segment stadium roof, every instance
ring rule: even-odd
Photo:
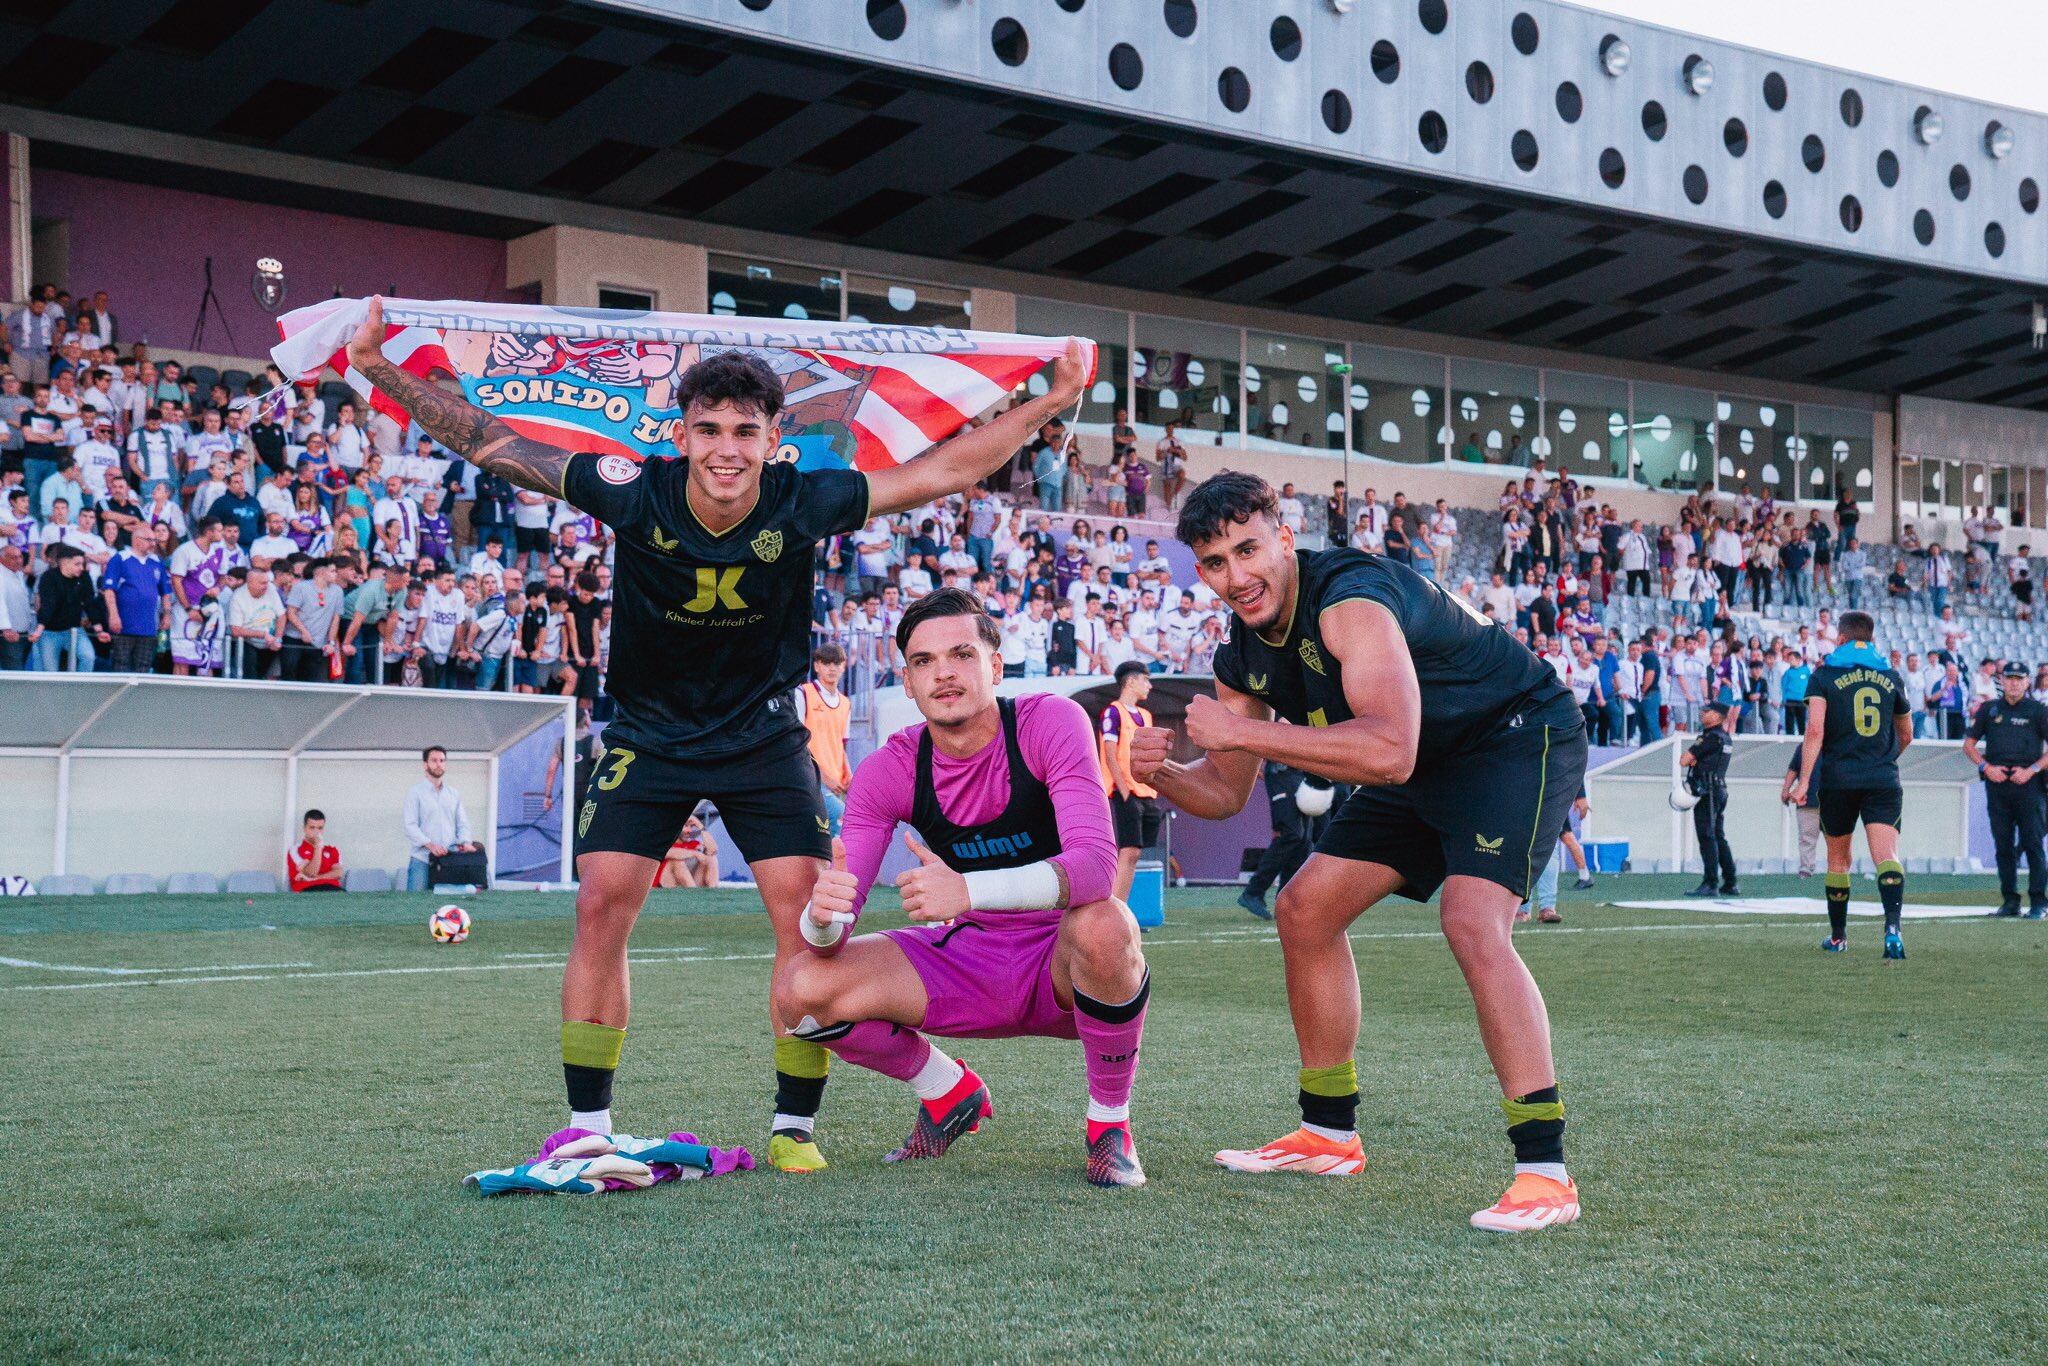
[[[1340,15],[1328,4],[1060,0],[1052,5],[795,4],[793,0],[657,0],[603,7],[455,0],[429,7],[389,0],[190,0],[112,8],[84,0],[41,0],[0,13],[0,124],[32,128],[40,164],[184,184],[192,173],[149,141],[168,134],[539,196],[1109,285],[1793,382],[2048,408],[2048,353],[2029,348],[2028,322],[2048,267],[2035,166],[2048,167],[2048,121],[1533,0],[1399,0]],[[207,176],[197,187],[512,235],[543,218],[407,203],[404,193],[299,188],[252,156],[247,177]],[[1685,55],[1710,55],[1721,76],[1706,96],[1688,94],[1679,73]],[[1010,68],[995,27],[1013,11],[1029,21],[1022,65]],[[1609,33],[1635,48],[1631,72],[1610,78],[1599,63]],[[1947,111],[1948,142],[1922,143],[1919,105]],[[1119,44],[1148,72],[1134,91],[1116,85]],[[1533,172],[1516,163],[1513,124],[1539,144]],[[1687,166],[1700,166],[1710,191],[1698,206],[1685,193]],[[125,141],[52,133],[89,125],[133,132]],[[1880,185],[1878,148],[1903,162],[1894,189]],[[2016,134],[2015,151],[1991,156],[1992,123]],[[1558,101],[1568,78],[1583,107],[1568,123]],[[1397,70],[1372,54],[1382,41],[1397,48]],[[1298,59],[1282,56],[1288,15]],[[1525,17],[1541,36],[1524,54]]]

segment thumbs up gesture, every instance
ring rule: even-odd
[[[857,879],[847,870],[843,845],[834,840],[831,868],[820,874],[814,886],[807,913],[811,922],[820,931],[832,930],[836,935],[845,933],[839,927],[850,926],[855,919],[854,909],[859,891]]]
[[[944,923],[955,919],[971,909],[965,877],[947,866],[914,835],[905,835],[906,845],[919,862],[919,866],[901,873],[896,880],[906,916],[915,923]]]

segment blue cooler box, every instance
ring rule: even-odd
[[[1630,843],[1625,840],[1587,842],[1585,846],[1588,863],[1596,873],[1620,873],[1629,857]]]
[[[1147,929],[1163,925],[1163,897],[1165,882],[1165,865],[1158,860],[1141,860],[1136,867],[1128,904],[1141,928]]]

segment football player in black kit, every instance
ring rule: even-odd
[[[1406,566],[1358,550],[1297,551],[1270,485],[1250,474],[1225,472],[1208,479],[1187,498],[1176,533],[1194,551],[1198,573],[1235,613],[1230,636],[1215,656],[1215,696],[1195,696],[1185,713],[1187,737],[1206,756],[1190,764],[1171,760],[1172,734],[1152,727],[1134,745],[1134,769],[1189,815],[1222,820],[1242,810],[1257,783],[1261,759],[1356,787],[1274,907],[1300,1055],[1301,1129],[1261,1148],[1219,1152],[1218,1162],[1236,1171],[1350,1175],[1366,1162],[1356,1128],[1359,985],[1347,929],[1361,914],[1391,893],[1425,901],[1442,888],[1441,924],[1475,1001],[1482,1039],[1500,1081],[1516,1176],[1499,1203],[1472,1216],[1477,1227],[1518,1233],[1577,1219],[1580,1199],[1563,1163],[1563,1123],[1544,1001],[1512,943],[1512,917],[1562,830],[1586,760],[1583,718],[1555,672],[1507,632]]]
[[[865,473],[770,464],[784,389],[767,364],[743,351],[716,352],[687,369],[678,380],[679,458],[646,460],[559,449],[520,435],[487,412],[385,360],[382,301],[374,298],[347,351],[352,365],[443,445],[519,487],[562,498],[610,526],[617,542],[612,665],[607,685],[618,712],[604,737],[607,749],[578,818],[576,925],[563,985],[561,1045],[572,1126],[611,1134],[611,1089],[629,1017],[627,941],[664,854],[700,800],[713,800],[753,874],[776,935],[770,1023],[786,966],[802,949],[798,922],[831,849],[817,774],[790,696],[806,675],[815,543],[966,489],[995,471],[1041,425],[1075,401],[1091,367],[1086,347],[1076,341],[1055,364],[1048,391],[902,465]],[[810,1171],[826,1165],[811,1135],[828,1065],[824,1049],[775,1031],[777,1094],[769,1158],[782,1171]]]
[[[2012,917],[2020,914],[2017,880],[2018,855],[2025,853],[2028,866],[2028,918],[2039,919],[2048,914],[2048,867],[2043,867],[2044,805],[2039,775],[2048,762],[2043,749],[2048,743],[2048,707],[2028,696],[2029,672],[2024,664],[2013,660],[2005,665],[2001,678],[2002,695],[1980,706],[1967,731],[1962,749],[1982,775],[2002,897],[1996,916]]]
[[[1897,758],[1913,741],[1909,702],[1902,679],[1873,645],[1874,621],[1868,613],[1851,609],[1839,618],[1840,643],[1813,673],[1807,692],[1808,717],[1801,750],[1801,777],[1791,794],[1794,803],[1803,802],[1825,762],[1819,800],[1820,827],[1827,844],[1828,870],[1824,878],[1830,931],[1821,948],[1832,953],[1845,952],[1853,835],[1860,822],[1876,875],[1885,926],[1883,958],[1896,961],[1906,958],[1901,931],[1905,878],[1897,850],[1904,803]]]

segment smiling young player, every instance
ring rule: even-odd
[[[842,822],[847,865],[821,875],[801,926],[812,955],[791,962],[780,994],[791,1029],[859,1065],[911,1084],[920,1100],[911,1135],[887,1160],[937,1157],[991,1112],[988,1089],[976,1074],[935,1047],[929,1038],[1053,1037],[1081,1041],[1087,1082],[1086,1175],[1097,1186],[1139,1186],[1145,1179],[1130,1132],[1129,1104],[1150,989],[1136,921],[1110,890],[1118,856],[1087,714],[1069,698],[1047,694],[997,700],[1001,633],[973,594],[945,588],[912,604],[897,629],[906,689],[926,721],[897,733],[856,769]],[[920,864],[897,879],[911,927],[852,937],[852,928],[899,821],[913,826],[924,842],[910,842]]]
[[[573,453],[521,436],[489,413],[399,368],[384,357],[382,303],[374,298],[347,351],[352,366],[446,447],[517,486],[564,500],[610,526],[617,542],[612,662],[607,685],[618,711],[605,736],[607,750],[578,818],[576,927],[563,983],[561,1046],[572,1126],[609,1134],[613,1082],[629,1019],[627,941],[664,855],[699,800],[712,799],[752,871],[775,933],[777,969],[802,949],[798,921],[831,849],[818,776],[791,698],[809,663],[809,613],[816,542],[970,487],[1003,464],[1031,432],[1074,401],[1090,369],[1086,349],[1077,340],[1055,364],[1047,392],[901,465],[865,473],[772,464],[783,384],[760,358],[739,350],[711,354],[680,375],[674,402],[685,413],[675,460]],[[827,1071],[824,1050],[776,1030],[777,1096],[769,1160],[786,1172],[825,1166],[811,1134]],[[771,1023],[782,1014],[771,995]]]
[[[1563,1164],[1563,1122],[1543,998],[1511,942],[1512,916],[1558,839],[1583,773],[1586,749],[1581,712],[1552,669],[1504,630],[1408,567],[1356,550],[1297,551],[1270,485],[1250,474],[1226,472],[1206,480],[1187,498],[1176,533],[1195,553],[1198,572],[1237,618],[1215,658],[1215,697],[1194,697],[1186,712],[1186,735],[1207,756],[1188,765],[1170,760],[1171,732],[1147,727],[1133,743],[1133,771],[1190,815],[1221,820],[1240,812],[1257,783],[1262,758],[1360,788],[1334,815],[1315,852],[1283,889],[1274,908],[1300,1056],[1301,1129],[1258,1149],[1219,1151],[1216,1161],[1237,1171],[1354,1175],[1366,1164],[1356,1127],[1359,982],[1347,930],[1362,913],[1391,893],[1424,901],[1441,888],[1441,926],[1473,997],[1483,1042],[1502,1088],[1516,1175],[1505,1196],[1471,1221],[1492,1230],[1524,1232],[1577,1219],[1579,1195]]]

